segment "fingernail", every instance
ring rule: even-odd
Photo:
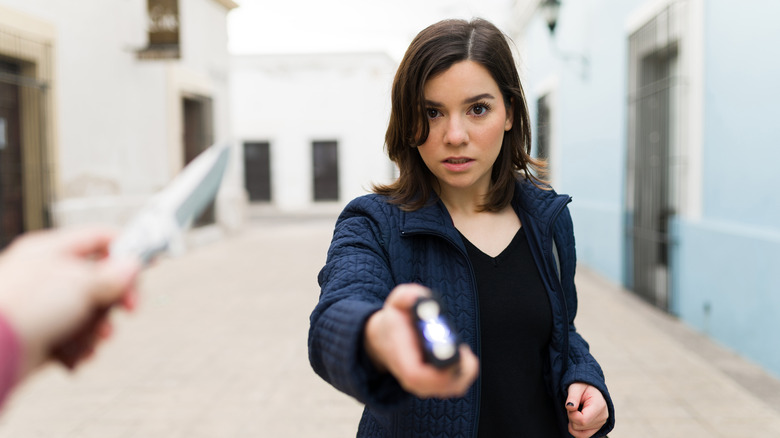
[[[571,402],[568,402],[566,405],[567,406],[572,407],[575,405]]]

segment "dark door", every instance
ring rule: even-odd
[[[669,222],[674,213],[670,195],[670,139],[672,102],[671,98],[675,81],[672,67],[676,61],[676,50],[668,49],[644,57],[640,62],[639,83],[640,87],[637,94],[636,148],[633,172],[634,181],[633,248],[633,288],[636,293],[662,309],[668,310],[670,298],[669,287],[669,253],[670,249]]]
[[[338,150],[336,141],[318,141],[313,143],[313,167],[314,201],[334,201],[339,199]]]
[[[245,186],[248,192],[250,201],[255,202],[267,202],[271,201],[270,153],[270,144],[267,142],[244,142],[244,164]]]
[[[22,156],[20,136],[19,86],[13,83],[3,81],[3,75],[18,75],[20,70],[18,64],[0,61],[0,248],[4,247],[13,239],[24,231],[24,218],[22,166]]]
[[[188,164],[212,143],[212,122],[211,99],[199,97],[197,98],[183,98],[184,163]],[[213,201],[196,220],[192,225],[196,227],[215,223],[215,207]]]
[[[549,178],[552,173],[552,164],[550,160],[551,156],[551,139],[552,135],[551,118],[550,95],[546,94],[537,99],[537,157],[546,161],[547,166],[544,174],[541,175]]]

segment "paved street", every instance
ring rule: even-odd
[[[131,315],[117,313],[115,337],[100,350],[95,358],[72,375],[52,366],[19,389],[0,417],[0,437],[27,438],[56,438],[343,437],[354,436],[361,409],[356,402],[328,386],[311,371],[307,358],[306,340],[309,314],[318,297],[316,275],[324,260],[334,220],[333,216],[283,220],[257,216],[242,233],[200,246],[179,258],[162,260],[142,276],[142,297],[138,312]],[[604,368],[617,409],[617,427],[611,437],[757,437],[780,436],[780,383],[755,367],[724,350],[589,271],[580,268],[578,280],[580,303],[578,326]]]

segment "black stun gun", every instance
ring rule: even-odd
[[[435,298],[423,297],[417,300],[412,309],[415,328],[419,337],[425,361],[438,368],[445,368],[459,361],[459,344],[457,335],[443,314],[441,304]]]

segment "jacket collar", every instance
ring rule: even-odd
[[[524,223],[531,219],[537,225],[545,229],[549,227],[564,207],[571,201],[571,197],[567,195],[559,195],[551,188],[545,189],[541,189],[527,180],[517,181],[513,202],[513,205],[518,215]]]
[[[557,215],[571,199],[568,195],[559,195],[553,190],[543,190],[533,185],[530,181],[523,179],[516,182],[512,204],[522,223],[538,229],[547,229]],[[424,207],[414,211],[401,211],[399,223],[401,235],[423,233],[444,235],[458,241],[459,235],[446,208],[437,195],[432,194],[430,202]],[[527,223],[530,221],[535,224]]]
[[[401,235],[422,233],[439,234],[454,238],[458,236],[458,232],[455,228],[449,213],[441,200],[436,194],[432,194],[429,202],[423,207],[417,210],[411,211],[401,211],[399,223]]]

